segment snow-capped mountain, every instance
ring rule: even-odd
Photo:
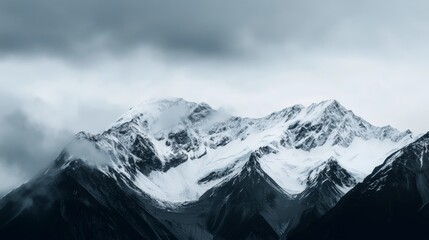
[[[182,99],[169,99],[149,102],[133,108],[119,119],[111,128],[101,134],[93,135],[85,133],[78,134],[77,141],[85,142],[102,150],[112,159],[114,169],[129,177],[143,191],[161,201],[178,203],[197,200],[207,190],[239,173],[252,152],[259,150],[265,153],[260,162],[262,169],[280,185],[288,194],[297,194],[303,192],[307,186],[307,176],[314,168],[333,158],[359,182],[385,159],[388,154],[410,142],[412,138],[411,132],[400,132],[389,126],[378,128],[358,117],[334,100],[313,104],[307,108],[300,105],[293,106],[258,119],[234,117],[215,110],[203,103],[199,104],[188,102]]]
[[[337,205],[319,220],[305,227],[301,226],[291,232],[288,239],[328,239],[332,240],[339,239],[343,240],[354,239],[428,239],[427,229],[429,222],[429,132],[414,142],[389,156],[384,163],[375,169],[364,181],[343,197]]]
[[[310,224],[335,205],[339,199],[365,177],[390,154],[413,141],[411,131],[401,132],[389,126],[376,127],[362,119],[333,100],[313,104],[307,107],[295,105],[261,118],[241,118],[213,109],[205,103],[192,103],[178,98],[147,102],[131,109],[108,129],[100,134],[79,133],[56,160],[54,165],[42,175],[7,195],[0,203],[0,232],[12,237],[16,228],[28,228],[40,213],[51,217],[38,222],[46,227],[29,228],[21,234],[32,234],[38,238],[58,238],[61,231],[50,232],[48,228],[56,221],[62,229],[75,239],[244,239],[276,239],[287,234],[298,222]],[[95,223],[96,229],[87,229],[82,225]],[[125,232],[121,237],[114,233],[114,229],[120,229]],[[75,213],[66,209],[87,210]],[[104,231],[103,224],[107,224],[108,228]],[[85,214],[80,219],[77,214]]]

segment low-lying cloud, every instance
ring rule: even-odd
[[[87,163],[91,166],[103,166],[111,164],[111,159],[107,153],[97,148],[94,142],[89,141],[84,139],[75,139],[66,146],[66,151],[71,155],[73,159],[81,159]]]
[[[48,127],[32,123],[24,113],[19,111],[15,111],[0,118],[0,149],[0,195],[5,192],[31,178],[52,163],[61,150],[64,145],[70,139],[71,133],[64,131],[54,131]]]

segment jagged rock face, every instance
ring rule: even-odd
[[[139,170],[144,174],[149,174],[151,171],[156,170],[161,170],[163,166],[161,161],[157,155],[154,153],[156,153],[155,149],[153,145],[148,139],[144,139],[141,135],[137,135],[131,147],[130,152],[140,160],[135,165],[139,167],[135,170]]]
[[[429,187],[429,134],[426,134],[415,142],[391,155],[384,164],[376,168],[364,181],[343,197],[337,205],[323,217],[309,226],[292,232],[289,239],[390,239],[427,239],[427,227],[429,223],[428,199]]]
[[[357,184],[357,180],[346,170],[340,166],[336,160],[331,158],[318,168],[311,170],[307,182],[307,189],[300,194],[300,198],[303,199],[303,203],[309,207],[313,207],[317,215],[321,216],[334,206],[337,202],[346,192]]]
[[[298,121],[289,126],[288,130],[293,136],[296,143],[295,147],[301,149],[308,151],[318,146],[324,145],[329,139],[333,140],[328,144],[335,145],[339,145],[347,148],[353,142],[354,138],[361,138],[365,139],[376,138],[388,138],[395,141],[402,138],[405,134],[403,133],[395,133],[394,129],[390,127],[377,128],[360,118],[356,116],[350,111],[346,109],[336,101],[325,103],[324,107],[313,105],[307,110],[309,114],[314,114],[318,117],[309,120],[304,118],[304,121]]]
[[[297,231],[304,229],[321,217],[333,207],[343,196],[349,190],[357,184],[357,180],[346,170],[340,166],[333,157],[311,171],[307,179],[307,188],[296,197],[300,200],[300,204],[303,211],[299,216],[299,221],[297,221],[287,229],[285,231],[282,236],[282,239],[287,239],[288,233],[293,229]]]
[[[203,103],[192,103],[179,99],[154,102],[133,108],[107,130],[99,134],[79,133],[71,144],[67,146],[49,171],[10,194],[0,201],[0,236],[10,236],[21,227],[26,228],[18,237],[26,238],[33,235],[35,239],[56,239],[64,237],[70,239],[277,239],[285,236],[300,220],[309,224],[326,212],[351,188],[366,175],[367,168],[360,168],[365,160],[369,166],[375,166],[378,159],[396,148],[401,147],[412,139],[410,132],[402,133],[390,127],[379,128],[371,125],[358,117],[335,101],[326,101],[306,107],[298,105],[256,119],[234,117],[215,110]],[[375,162],[366,155],[360,155],[359,150],[373,147]],[[23,212],[21,207],[26,204],[26,199],[36,203]],[[30,223],[37,220],[39,215],[46,216],[32,228]],[[419,185],[423,196],[427,196],[425,185]],[[49,231],[54,227],[59,231]]]

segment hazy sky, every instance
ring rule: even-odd
[[[181,97],[191,101],[204,101],[215,107],[224,107],[237,115],[250,116],[261,116],[297,103],[308,104],[326,99],[337,99],[345,106],[375,125],[391,125],[401,130],[410,129],[417,133],[429,131],[428,95],[429,55],[429,1],[408,1],[384,0],[372,1],[316,0],[180,0],[135,0],[20,0],[1,0],[0,6],[0,166],[0,191],[40,170],[54,157],[73,134],[81,130],[96,132],[104,129],[130,107],[150,98]]]

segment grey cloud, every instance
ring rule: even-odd
[[[110,103],[106,101],[94,100],[89,102],[81,100],[77,102],[71,101],[75,94],[79,90],[74,91],[73,96],[68,96],[60,102],[60,106],[45,101],[32,95],[20,95],[19,93],[27,83],[21,83],[20,87],[13,87],[13,84],[5,83],[10,93],[0,90],[0,197],[9,190],[16,187],[25,181],[30,179],[48,167],[56,158],[60,152],[71,140],[74,134],[79,131],[98,132],[105,129],[127,109]],[[33,88],[36,93],[38,91]]]
[[[70,139],[71,134],[67,132],[56,132],[45,126],[31,123],[26,115],[20,111],[16,111],[6,115],[0,119],[1,128],[0,129],[0,168],[0,172],[4,173],[1,178],[2,184],[0,184],[0,193],[6,191],[15,184],[20,183],[25,180],[29,179],[53,162],[56,156],[64,145]],[[11,174],[7,178],[4,174]],[[6,182],[11,180],[11,183]]]
[[[199,19],[198,15],[204,15],[209,9],[200,12],[196,9],[192,9],[193,1],[185,1],[179,4],[175,1],[115,1],[111,0],[103,1],[99,0],[87,1],[67,1],[63,0],[55,1],[1,1],[0,6],[2,19],[0,28],[1,36],[0,46],[3,52],[22,52],[35,51],[57,53],[70,53],[82,51],[93,51],[100,47],[105,47],[119,51],[132,49],[142,44],[154,45],[169,49],[185,50],[189,49],[196,52],[225,52],[229,47],[228,34],[219,23],[208,23],[204,20]]]
[[[131,0],[116,1],[112,0],[78,0],[74,1],[62,0],[51,1],[47,0],[5,0],[0,2],[0,50],[3,54],[37,52],[56,54],[82,54],[103,51],[124,52],[133,50],[141,46],[155,47],[166,52],[184,52],[194,54],[214,56],[236,55],[254,50],[255,46],[283,45],[304,48],[349,48],[353,49],[361,47],[376,49],[386,44],[386,40],[398,41],[394,44],[407,44],[428,39],[429,33],[422,31],[428,22],[429,18],[424,10],[429,7],[429,3],[418,0],[410,2],[392,0],[374,1],[342,1],[338,0],[318,1],[241,0],[233,1],[221,0],[215,1],[185,0],[179,1],[167,0],[161,1],[145,0],[141,1]]]

